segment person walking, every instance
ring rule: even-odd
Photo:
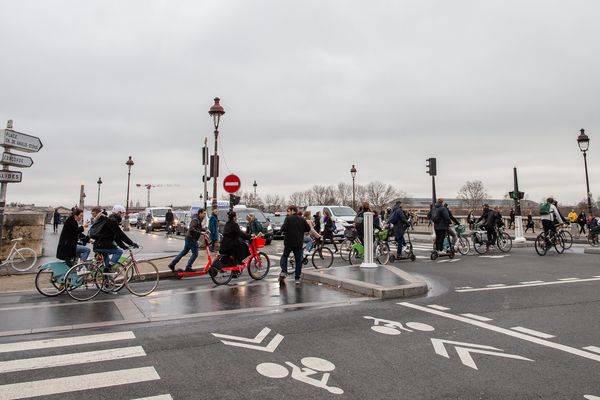
[[[334,253],[338,253],[338,248],[336,243],[334,239],[334,235],[336,231],[336,225],[334,221],[331,216],[330,212],[327,210],[325,210],[323,219],[324,225],[323,236],[325,243],[331,242],[335,249]]]
[[[397,251],[396,258],[401,260],[403,247],[405,243],[404,237],[405,231],[409,224],[404,212],[402,209],[400,201],[396,202],[388,220],[393,226],[394,230],[395,239],[397,243]]]
[[[579,234],[586,234],[585,228],[586,224],[586,216],[585,212],[581,211],[578,216],[577,221],[580,227]]]
[[[57,209],[55,209],[53,215],[53,233],[57,233],[59,223],[60,223],[61,216]]]
[[[439,252],[443,252],[443,248],[444,240],[447,235],[449,225],[451,221],[449,215],[448,209],[444,205],[444,198],[439,198],[431,211],[431,215],[430,220],[433,222],[435,234],[435,250]]]
[[[250,213],[251,214],[248,214],[246,218],[247,222],[247,233],[251,235],[257,235],[261,233],[262,233],[262,225],[256,218],[254,214]]]
[[[527,217],[527,222],[525,232],[526,234],[529,229],[532,229],[532,233],[536,234],[535,233],[534,227],[534,223],[531,211],[529,211]]]
[[[70,216],[65,221],[60,236],[56,252],[56,257],[64,261],[69,267],[73,266],[80,253],[83,261],[87,260],[90,252],[90,249],[85,246],[78,244],[78,240],[84,229],[84,227],[79,225],[83,219],[83,209],[75,208]]]
[[[214,251],[217,244],[219,240],[218,223],[218,211],[215,207],[211,213],[208,226],[209,232],[210,247],[210,251]]]
[[[281,272],[279,278],[279,282],[280,286],[286,286],[287,264],[289,255],[293,252],[295,260],[295,283],[299,285],[300,281],[303,255],[302,249],[304,233],[310,232],[310,227],[304,218],[298,216],[298,208],[294,205],[290,205],[287,209],[287,215],[282,225],[281,230],[284,234],[284,249],[283,254],[280,260]]]
[[[192,219],[188,230],[184,240],[184,247],[178,255],[170,262],[168,266],[171,271],[175,272],[175,266],[181,259],[183,257],[191,251],[193,253],[188,260],[184,272],[195,272],[192,266],[198,255],[198,243],[202,230],[202,222],[206,216],[206,212],[204,209],[200,208],[197,213]]]
[[[509,224],[508,229],[514,229],[515,225],[515,212],[513,208],[511,208],[509,215]]]

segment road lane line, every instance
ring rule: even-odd
[[[570,278],[562,278],[556,279],[559,281],[566,281],[579,280],[579,278],[572,277]]]
[[[141,346],[128,347],[104,350],[65,354],[52,356],[21,359],[0,362],[0,373],[4,373],[28,370],[48,368],[97,362],[145,356],[146,354]]]
[[[584,282],[599,281],[600,278],[588,278],[586,279],[580,279],[576,281],[568,280],[570,281],[560,281],[546,282],[531,284],[527,284],[511,285],[499,287],[491,287],[468,289],[464,289],[456,290],[456,292],[468,292],[481,291],[492,290],[507,289],[528,287],[560,284],[573,283],[579,283]]]
[[[0,344],[0,353],[21,351],[69,346],[106,342],[113,341],[134,339],[135,335],[130,331],[112,333],[71,337],[65,338],[40,340],[21,342]]]
[[[600,354],[600,347],[592,346],[586,346],[588,347],[583,347],[583,349],[593,352],[598,353]]]
[[[463,316],[469,318],[475,319],[481,321],[487,322],[488,321],[492,321],[492,319],[486,317],[480,316],[474,314],[468,313],[464,314],[460,314]]]
[[[491,285],[486,285],[487,288],[501,287],[508,286],[505,284],[489,284]]]
[[[520,282],[520,284],[524,284],[524,285],[528,284],[532,284],[543,283],[546,281],[541,281],[537,280],[539,281],[530,281]]]
[[[595,361],[600,362],[600,354],[591,353],[575,348],[557,343],[552,342],[536,337],[528,335],[492,325],[484,322],[476,321],[457,315],[452,314],[405,302],[397,303],[398,304],[405,307],[411,308],[444,317],[476,326],[485,329],[510,336],[537,344],[575,355]]]
[[[4,385],[0,385],[0,399],[7,400],[13,400],[20,399],[85,390],[95,389],[148,381],[157,380],[161,378],[153,367],[138,368],[113,371],[42,380]]]
[[[556,336],[549,334],[548,334],[541,332],[518,326],[516,327],[509,328],[516,331],[517,331],[534,336],[541,337],[539,338],[548,339],[553,338]]]
[[[165,395],[160,395],[156,396],[148,397],[133,399],[134,400],[173,400],[172,396],[169,394],[163,394]]]
[[[428,305],[428,307],[433,308],[439,310],[446,311],[451,309],[449,308],[433,304],[429,304],[431,305]]]

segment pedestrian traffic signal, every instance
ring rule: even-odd
[[[241,200],[241,197],[234,194],[230,194],[230,205],[234,206],[239,204]]]
[[[204,175],[203,176],[203,182],[207,182],[211,180],[211,177],[210,176],[208,177]]]
[[[509,194],[510,198],[514,200],[520,199],[519,200],[524,198],[524,192],[518,191],[520,192],[510,191]]]
[[[426,160],[427,162],[427,173],[432,176],[436,176],[437,172],[436,163],[436,158],[430,158]]]

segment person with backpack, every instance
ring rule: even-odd
[[[435,250],[439,252],[444,252],[444,240],[448,233],[448,228],[451,222],[448,210],[444,205],[444,198],[439,198],[434,206],[431,211],[431,216],[430,220],[433,222],[435,234]]]
[[[559,212],[557,208],[554,204],[554,200],[552,197],[546,198],[546,202],[540,205],[540,212],[542,224],[545,233],[547,238],[548,238],[552,232],[552,235],[556,234],[556,223],[562,223],[562,217]]]
[[[497,237],[496,232],[496,223],[497,219],[496,214],[489,206],[488,204],[483,204],[483,212],[479,219],[476,221],[476,225],[482,221],[487,233],[487,239],[486,250],[489,250],[489,246],[493,246],[496,241]]]
[[[394,231],[395,239],[397,243],[397,253],[396,258],[402,258],[402,250],[405,243],[404,236],[406,227],[409,225],[408,221],[401,206],[401,202],[397,201],[393,209],[389,218],[388,222],[393,225]]]
[[[325,210],[323,220],[324,224],[323,237],[325,243],[331,242],[333,244],[335,249],[334,253],[338,253],[338,248],[336,243],[334,239],[334,234],[336,231],[336,226],[335,222],[331,216],[330,212],[327,210]]]

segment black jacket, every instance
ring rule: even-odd
[[[303,243],[304,233],[310,232],[310,227],[304,218],[297,215],[286,216],[286,217],[282,225],[281,230],[285,234],[284,239],[284,245],[289,247],[294,248],[302,247]]]
[[[220,247],[219,253],[232,256],[236,259],[237,263],[239,263],[251,254],[250,253],[248,246],[244,240],[250,240],[251,236],[241,231],[239,225],[233,221],[229,221],[224,225],[223,238]]]
[[[434,212],[439,222],[434,222],[434,230],[447,230],[451,222],[448,209],[440,203],[436,203],[431,213],[433,218]]]
[[[127,248],[127,245],[133,246],[134,242],[123,232],[119,226],[120,219],[114,214],[108,217],[101,215],[92,226],[89,233],[91,238],[94,239],[94,250],[99,249],[112,249],[117,248],[117,245],[122,248]]]
[[[79,235],[83,228],[79,226],[77,222],[73,216],[69,216],[65,221],[59,240],[56,252],[56,258],[63,260],[71,260],[75,258],[76,254],[76,246]]]
[[[401,207],[396,207],[389,217],[389,221],[394,227],[394,232],[395,236],[403,236],[405,229],[409,224],[405,214]]]

